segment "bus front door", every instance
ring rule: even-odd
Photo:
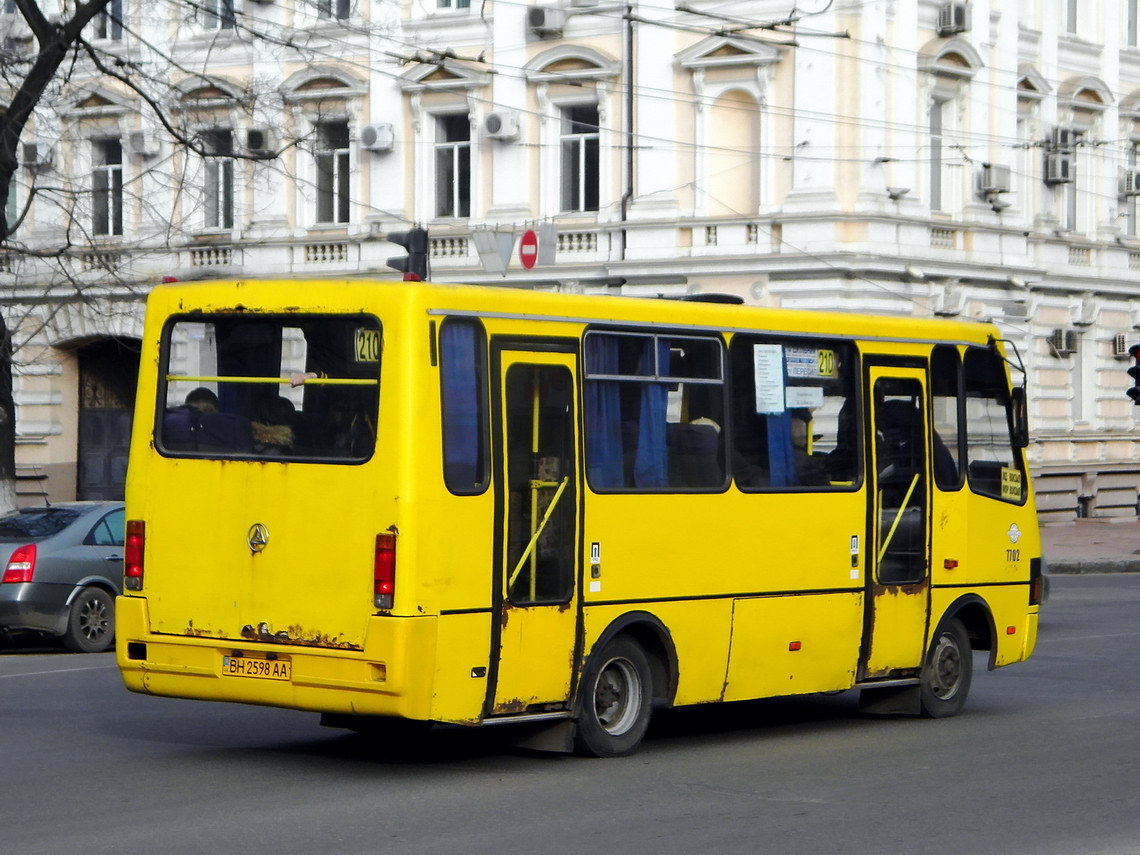
[[[921,666],[928,621],[930,585],[929,558],[929,506],[930,502],[925,374],[922,369],[870,367],[867,387],[871,393],[872,447],[872,524],[868,539],[872,548],[868,569],[868,611],[861,678],[910,676]]]
[[[489,714],[562,710],[569,702],[578,608],[576,588],[578,544],[576,365],[573,353],[550,350],[530,350],[495,347],[501,389],[496,396],[496,439],[502,454],[496,454],[500,541],[495,598],[497,619],[492,638],[493,677],[488,688]]]

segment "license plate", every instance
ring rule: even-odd
[[[286,681],[291,680],[291,662],[287,660],[274,660],[229,656],[223,656],[222,675]]]

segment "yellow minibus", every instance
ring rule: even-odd
[[[128,689],[155,695],[279,706],[322,713],[322,723],[363,730],[401,721],[486,725],[517,722],[532,745],[599,756],[625,755],[640,745],[654,708],[859,688],[865,709],[943,717],[959,712],[971,687],[973,651],[986,651],[991,669],[1027,659],[1036,641],[1042,554],[1026,462],[1025,389],[1010,382],[1014,354],[989,324],[755,308],[726,299],[646,299],[429,283],[325,280],[179,283],[157,286],[149,297],[128,478],[124,592],[117,602],[117,660]]]

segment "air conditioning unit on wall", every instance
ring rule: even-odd
[[[1048,142],[1048,147],[1053,150],[1067,152],[1071,151],[1076,147],[1080,134],[1072,128],[1064,127],[1056,127],[1052,129]]]
[[[987,194],[1009,193],[1011,187],[1011,167],[998,164],[984,164],[981,176],[981,192]]]
[[[1046,154],[1044,181],[1051,185],[1072,183],[1074,179],[1074,169],[1073,154],[1064,152],[1055,152]]]
[[[1050,349],[1058,356],[1065,356],[1073,354],[1077,352],[1079,344],[1079,336],[1076,330],[1068,329],[1054,329],[1049,338]]]
[[[360,144],[363,149],[374,152],[389,152],[393,150],[395,141],[393,125],[388,123],[379,123],[375,124],[366,124],[361,127],[360,134]]]
[[[515,111],[495,111],[487,114],[483,122],[483,132],[488,138],[507,141],[517,139],[520,133],[519,114]]]
[[[1117,333],[1113,339],[1113,357],[1126,357],[1130,356],[1130,339],[1128,333]]]
[[[23,166],[29,169],[46,169],[51,167],[53,162],[53,147],[47,142],[24,142],[21,147],[21,161]]]
[[[965,32],[969,29],[969,13],[968,4],[964,2],[947,2],[940,5],[938,19],[938,32],[940,36],[944,37]]]
[[[251,127],[246,130],[245,139],[246,143],[245,148],[247,154],[257,157],[270,157],[276,155],[276,138],[273,130],[267,127]]]
[[[1140,170],[1134,170],[1130,169],[1125,171],[1122,180],[1121,195],[1125,197],[1140,196]]]
[[[128,136],[128,145],[131,152],[136,155],[146,158],[157,156],[160,152],[161,145],[157,136],[153,132],[139,130],[130,132]]]
[[[561,35],[565,24],[566,16],[565,11],[557,7],[537,5],[527,9],[527,28],[529,33],[540,38],[556,37]]]

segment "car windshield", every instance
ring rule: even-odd
[[[0,518],[0,539],[6,540],[13,539],[40,538],[51,536],[63,530],[80,516],[80,512],[72,509],[62,508],[37,508],[25,510]]]

